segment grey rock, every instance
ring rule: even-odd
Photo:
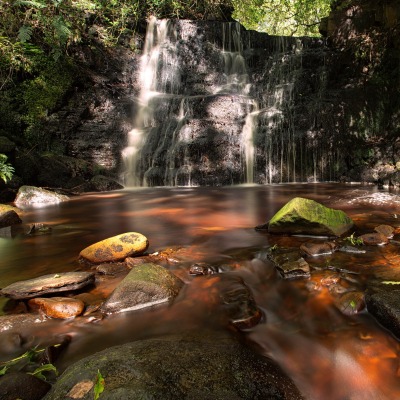
[[[36,324],[44,322],[47,318],[42,315],[36,314],[16,314],[14,315],[6,315],[0,316],[0,332],[3,332],[11,330],[19,330],[22,328],[26,330],[27,326]]]
[[[59,194],[45,189],[32,186],[21,186],[18,191],[15,203],[18,207],[21,207],[34,205],[38,205],[57,204],[61,202],[68,201],[70,197],[63,195]]]
[[[175,298],[183,285],[183,282],[165,268],[153,263],[147,263],[135,266],[121,282],[101,307],[101,311],[106,314],[110,314],[125,311],[135,310],[160,304],[168,302]]]
[[[79,289],[88,285],[94,283],[94,272],[65,272],[67,273],[53,274],[49,274],[36,278],[23,281],[19,281],[7,286],[0,291],[1,295],[15,299],[27,299],[41,296],[45,294],[64,292]]]

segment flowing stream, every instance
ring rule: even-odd
[[[62,370],[72,362],[106,347],[131,341],[173,333],[185,329],[200,329],[207,327],[216,331],[227,328],[216,323],[213,317],[219,311],[210,312],[211,280],[207,277],[192,277],[187,271],[193,262],[206,262],[216,265],[228,264],[235,269],[227,274],[239,275],[251,290],[258,305],[265,315],[265,321],[242,333],[250,345],[255,344],[259,352],[276,360],[295,382],[308,400],[355,400],[374,399],[391,400],[400,398],[399,365],[399,341],[385,330],[365,311],[353,316],[342,315],[327,291],[310,292],[307,287],[308,280],[282,280],[264,255],[270,246],[294,247],[310,238],[273,236],[253,230],[255,226],[265,222],[286,202],[294,196],[308,197],[332,207],[344,210],[356,221],[356,235],[373,230],[374,226],[384,223],[399,227],[400,201],[388,193],[362,186],[329,184],[283,184],[260,186],[237,186],[218,188],[142,188],[99,194],[87,194],[56,206],[26,209],[23,218],[24,224],[45,223],[53,229],[47,235],[26,235],[27,226],[1,230],[0,242],[1,261],[0,270],[0,286],[50,273],[56,273],[85,268],[77,262],[79,251],[92,243],[123,232],[136,231],[145,234],[150,242],[149,252],[178,247],[185,249],[186,259],[169,267],[186,282],[186,289],[172,305],[158,309],[133,312],[94,321],[79,317],[74,320],[62,321],[52,320],[22,333],[29,343],[41,345],[65,333],[73,338],[71,343],[56,365]],[[312,281],[330,264],[352,272],[346,278],[350,284],[363,289],[370,279],[385,279],[397,269],[400,261],[399,248],[395,243],[382,247],[367,247],[367,254],[350,256],[339,253],[312,261]],[[9,359],[12,355],[6,347],[7,333],[0,334],[0,360]],[[0,298],[4,314],[11,308],[5,298]],[[99,295],[94,287],[89,295]]]

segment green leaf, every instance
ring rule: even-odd
[[[6,375],[4,374],[7,372],[8,368],[9,367],[5,366],[0,370],[0,376]]]
[[[46,376],[42,374],[44,373],[42,372],[54,372],[57,376],[58,374],[58,372],[56,368],[53,364],[45,364],[37,368],[32,373],[28,373],[34,376],[43,380],[46,380]]]
[[[41,2],[30,0],[16,0],[14,4],[14,6],[28,6],[36,8],[45,8],[46,6],[46,5],[41,3]]]
[[[104,390],[105,385],[105,381],[99,370],[98,370],[97,374],[97,378],[96,383],[94,389],[94,400],[98,400],[100,395]]]

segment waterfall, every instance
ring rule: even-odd
[[[244,183],[268,183],[323,180],[334,175],[332,164],[336,164],[338,159],[330,137],[324,134],[324,124],[331,123],[324,110],[326,75],[322,59],[323,51],[321,43],[305,38],[283,38],[247,31],[238,22],[224,22],[176,20],[177,21],[151,19],[148,25],[139,73],[140,92],[136,102],[134,126],[128,136],[128,144],[122,153],[125,163],[124,180],[126,186],[188,186],[207,185],[214,186]]]

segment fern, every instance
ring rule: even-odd
[[[28,0],[16,0],[14,4],[14,6],[25,6],[37,8],[45,8],[46,6],[46,4],[44,4],[38,1]]]
[[[66,24],[64,20],[61,16],[59,16],[53,20],[52,24],[55,30],[55,34],[59,39],[62,44],[65,44],[72,34],[70,29],[69,28]]]
[[[29,42],[31,38],[33,31],[32,27],[25,25],[24,25],[19,29],[18,36],[17,35],[19,42],[24,43]]]

